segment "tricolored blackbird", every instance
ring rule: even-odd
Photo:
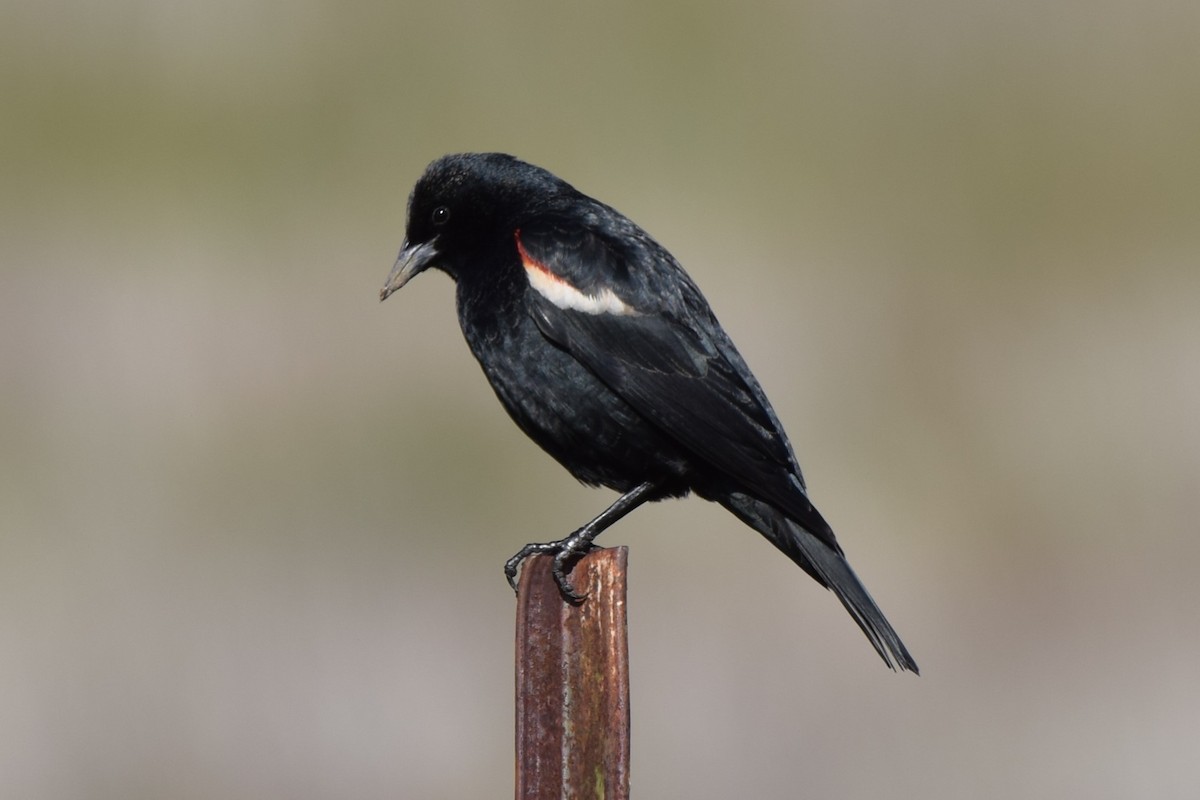
[[[383,300],[424,270],[435,266],[455,279],[458,318],[467,342],[501,402],[518,426],[580,481],[617,490],[622,495],[599,516],[560,541],[528,545],[505,564],[512,584],[521,561],[531,553],[555,553],[554,575],[565,597],[581,602],[567,578],[567,568],[604,529],[646,501],[694,494],[719,503],[760,533],[820,583],[833,590],[889,667],[916,672],[918,666],[846,561],[832,529],[810,501],[793,450],[766,396],[698,289],[673,256],[631,220],[546,171],[505,154],[451,154],[433,162],[417,182],[408,203],[406,241],[380,295]]]

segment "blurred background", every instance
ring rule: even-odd
[[[460,338],[449,279],[431,272],[381,306],[376,296],[402,239],[406,195],[428,161],[452,150],[505,150],[546,167],[640,222],[687,265],[764,385],[792,437],[816,501],[833,523],[853,563],[922,666],[922,677],[889,674],[836,601],[722,509],[692,499],[642,509],[601,540],[629,544],[635,797],[1195,798],[1200,795],[1200,590],[1200,263],[1200,6],[1191,2],[1035,2],[433,3],[123,0],[98,4],[9,0],[0,13],[0,796],[16,798],[500,798],[512,792],[512,600],[500,564],[525,541],[557,538],[600,511],[614,495],[580,487],[508,422]]]

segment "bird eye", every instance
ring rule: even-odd
[[[439,206],[433,210],[431,219],[433,224],[436,226],[444,225],[448,220],[450,216],[450,211],[448,207],[444,206]]]

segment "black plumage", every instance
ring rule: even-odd
[[[524,432],[584,483],[609,487],[623,494],[608,510],[561,541],[528,545],[505,565],[511,583],[522,558],[534,552],[555,553],[555,576],[566,597],[579,602],[565,572],[572,559],[589,548],[597,534],[643,502],[693,493],[719,503],[762,534],[821,584],[833,590],[889,666],[916,672],[916,663],[847,563],[832,530],[808,498],[802,473],[784,431],[762,390],[693,281],[670,254],[638,226],[612,208],[581,193],[547,171],[502,154],[465,154],[442,157],[429,166],[409,198],[406,242],[381,294],[383,300],[427,267],[439,268],[455,279],[458,316],[465,338],[505,409]]]

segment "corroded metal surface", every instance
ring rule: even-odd
[[[564,600],[550,573],[551,556],[532,556],[525,562],[518,593],[516,688],[517,800],[593,800],[627,800],[629,793],[629,694],[625,604],[627,548],[596,550],[581,559],[570,575],[574,586],[588,595],[584,603],[576,606]]]

